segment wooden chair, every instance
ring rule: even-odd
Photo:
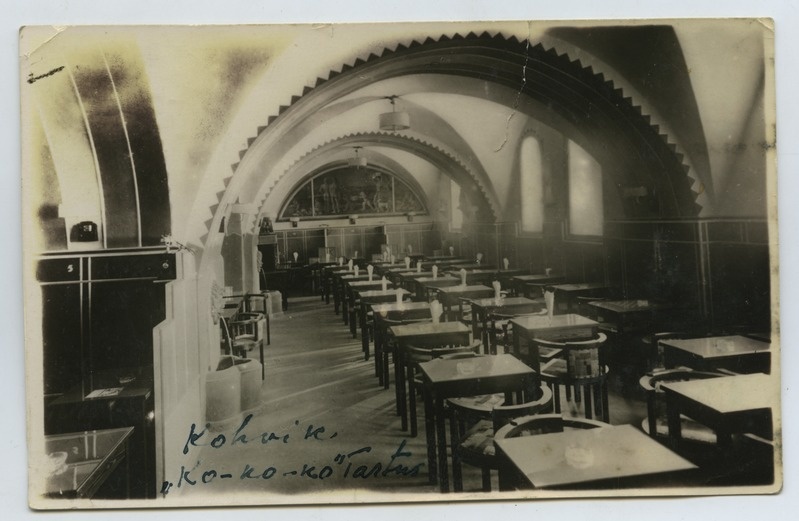
[[[669,369],[646,374],[640,378],[640,386],[646,392],[647,400],[647,417],[643,421],[642,429],[653,438],[668,437],[668,429],[667,416],[664,393],[660,387],[664,383],[723,377],[724,373],[695,371],[688,368]],[[681,431],[684,439],[704,443],[716,443],[716,437],[713,431],[699,423],[685,417],[681,419],[682,427]]]
[[[498,354],[507,353],[512,351],[512,340],[513,336],[511,320],[519,316],[538,315],[544,315],[548,312],[545,307],[540,312],[536,313],[512,314],[504,313],[500,311],[495,311],[489,314],[487,322],[488,328],[487,336],[488,340],[488,347],[491,354]]]
[[[394,345],[395,341],[389,332],[391,327],[415,323],[427,322],[431,322],[430,318],[400,320],[396,320],[387,318],[381,318],[375,322],[374,330],[376,375],[380,384],[387,390],[390,384],[389,371],[389,356],[395,352]]]
[[[493,439],[496,452],[496,441],[504,439],[555,433],[581,429],[591,429],[607,427],[609,423],[589,419],[564,417],[560,414],[538,414],[516,418],[495,431]],[[524,478],[514,469],[508,468],[503,465],[503,460],[500,456],[497,461],[499,484],[499,491],[513,490],[524,487]]]
[[[515,405],[504,405],[502,395],[489,395],[484,397],[449,399],[447,403],[450,425],[450,435],[452,442],[452,461],[453,485],[456,492],[463,491],[463,485],[461,464],[464,463],[481,468],[482,491],[491,492],[491,471],[498,468],[493,440],[496,432],[517,418],[550,411],[552,406],[552,391],[546,386],[541,384],[535,398],[528,402]]]
[[[266,345],[271,345],[271,334],[269,306],[269,293],[254,293],[252,294],[246,294],[244,301],[244,311],[250,313],[260,313],[264,316],[265,322],[265,333]]]
[[[235,319],[230,321],[228,325],[232,343],[232,354],[246,358],[251,351],[258,350],[262,371],[262,380],[265,379],[265,362],[264,358],[265,320],[264,315],[260,313],[252,313],[243,312],[236,314]]]
[[[410,434],[414,438],[418,433],[418,421],[416,411],[416,399],[417,389],[423,389],[423,384],[419,375],[419,364],[438,358],[452,359],[461,358],[471,358],[479,355],[481,343],[477,341],[464,346],[449,346],[445,347],[437,346],[407,346],[405,363],[406,371],[406,379],[408,383],[408,391]]]
[[[604,333],[599,333],[595,339],[580,341],[565,341],[561,342],[538,339],[533,340],[539,349],[562,349],[561,356],[550,360],[541,366],[541,379],[552,386],[556,413],[561,413],[560,387],[565,386],[566,400],[571,400],[571,393],[574,392],[574,400],[577,405],[584,400],[584,416],[590,420],[594,413],[605,421],[609,421],[607,379],[608,373],[603,346],[608,338]],[[594,396],[592,406],[592,391]]]

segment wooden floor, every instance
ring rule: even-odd
[[[385,390],[377,385],[372,361],[364,361],[359,339],[354,339],[330,306],[315,297],[292,299],[288,311],[272,319],[272,342],[266,353],[266,378],[262,390],[262,405],[241,430],[241,419],[228,426],[215,426],[213,435],[224,434],[226,442],[220,448],[205,447],[197,450],[198,462],[191,479],[197,479],[207,470],[217,471],[210,483],[181,487],[182,494],[259,494],[259,501],[304,502],[306,498],[267,498],[272,495],[314,494],[312,501],[341,501],[321,493],[337,492],[345,494],[346,501],[365,500],[375,493],[433,493],[439,490],[428,483],[424,434],[413,439],[401,431],[399,418],[395,413],[394,389]],[[639,400],[622,398],[615,393],[610,394],[611,423],[640,423],[645,415],[645,405]],[[464,467],[464,486],[467,491],[479,491],[481,486],[479,470]],[[248,442],[231,442],[243,434]],[[240,479],[248,468],[252,469],[244,479]]]

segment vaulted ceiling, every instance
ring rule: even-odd
[[[362,27],[348,28],[350,38],[335,38],[323,28],[303,32],[287,26],[268,31],[246,26],[205,39],[195,37],[210,28],[122,30],[112,39],[100,29],[73,34],[29,35],[59,46],[57,53],[38,53],[41,42],[26,42],[33,50],[28,67],[32,78],[64,66],[65,72],[35,82],[31,90],[39,116],[40,139],[61,190],[49,198],[63,207],[86,205],[87,195],[99,215],[113,207],[119,241],[108,245],[151,244],[159,235],[171,233],[200,250],[219,247],[212,232],[235,205],[246,205],[254,215],[274,215],[293,189],[312,172],[347,159],[358,145],[371,163],[412,177],[420,190],[432,198],[440,176],[447,176],[466,188],[486,220],[510,219],[508,201],[514,194],[511,172],[522,136],[532,128],[546,127],[578,143],[601,163],[618,191],[618,207],[630,217],[676,217],[697,215],[713,194],[713,177],[709,171],[708,147],[679,39],[671,27],[637,27],[634,40],[611,28],[554,29],[523,24],[497,24],[495,32],[468,33],[468,26],[451,26],[453,33],[432,32],[423,25],[386,28],[379,39]],[[378,130],[378,115],[389,110],[388,95],[398,95],[397,107],[410,113],[411,129],[391,133]],[[630,207],[621,195],[627,187],[645,187],[658,203],[645,209]],[[648,71],[646,55],[655,52],[668,71]],[[139,182],[147,187],[147,212],[135,200]],[[632,56],[630,63],[616,61],[619,56]]]

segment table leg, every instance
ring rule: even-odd
[[[398,348],[394,361],[395,367],[397,368],[395,385],[397,390],[397,398],[401,419],[401,429],[404,431],[408,430],[408,413],[406,393],[405,369],[404,358],[405,349]]]
[[[348,303],[349,299],[348,296],[348,292],[345,285],[342,280],[339,290],[341,297],[341,308],[343,317],[342,318],[345,325],[349,325],[349,314]]]
[[[666,395],[666,401],[668,425],[670,442],[671,448],[676,451],[679,447],[681,440],[681,424],[679,407],[677,401],[671,393],[667,392]]]
[[[427,449],[429,482],[432,484],[436,483],[437,479],[436,444],[435,425],[435,410],[433,405],[432,392],[430,388],[426,386],[424,390],[425,429]]]
[[[402,403],[399,388],[400,386],[398,353],[404,348],[399,340],[395,340],[393,352],[394,364],[395,395],[395,406],[397,415],[402,416]],[[388,361],[386,358],[386,369],[388,366]],[[389,374],[387,370],[385,374]]]
[[[408,389],[408,409],[410,425],[410,437],[416,437],[418,433],[417,417],[416,412],[416,390],[414,381],[415,375],[415,364],[411,363],[405,364],[406,374],[406,378]]]
[[[367,325],[367,306],[363,303],[361,303],[360,312],[360,319],[362,344],[362,348],[364,352],[364,358],[367,362],[370,358],[369,347],[369,343],[370,343]]]
[[[374,356],[375,374],[378,378],[379,385],[383,385],[383,377],[381,368],[382,350],[382,335],[380,329],[380,325],[376,318],[373,321],[374,336],[373,334],[374,348]]]
[[[477,339],[479,333],[478,329],[478,324],[483,323],[484,314],[482,310],[478,310],[476,306],[472,305],[472,338]],[[483,331],[486,331],[484,324]],[[482,336],[478,337],[482,340]],[[485,343],[484,345],[484,351],[485,349]],[[477,313],[477,316],[474,315]]]
[[[463,492],[463,486],[462,471],[459,452],[460,435],[458,423],[453,415],[450,419],[450,438],[452,445],[451,451],[452,463],[452,472],[453,490],[456,492]]]
[[[446,437],[446,431],[444,413],[444,403],[442,397],[435,396],[435,418],[437,439],[438,451],[439,481],[441,493],[449,493],[449,487],[447,454]]]

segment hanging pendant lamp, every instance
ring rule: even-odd
[[[379,126],[381,130],[388,131],[396,131],[410,129],[410,116],[408,112],[402,111],[396,111],[396,100],[400,96],[394,95],[384,97],[390,101],[392,108],[392,112],[383,113],[379,115]]]

